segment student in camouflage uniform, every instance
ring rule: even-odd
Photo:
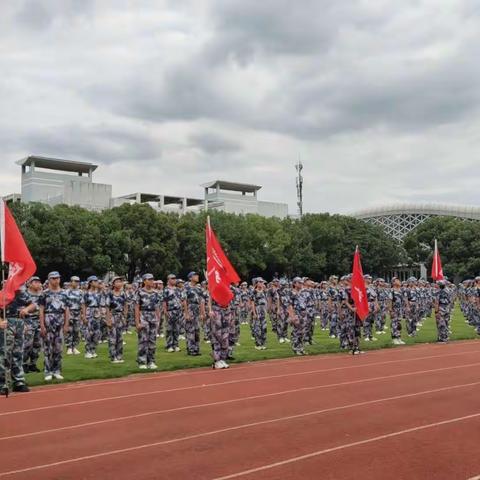
[[[181,279],[177,279],[176,286],[176,292],[183,306],[184,307],[180,310],[178,323],[179,325],[179,337],[178,335],[179,340],[186,340],[185,332],[185,326],[186,312],[187,310],[186,305],[186,301],[185,282]]]
[[[125,325],[125,329],[127,334],[133,334],[130,328],[135,326],[135,293],[133,287],[131,283],[125,285],[125,293],[127,308],[127,315]]]
[[[380,309],[379,307],[377,291],[372,284],[372,277],[369,275],[364,275],[367,297],[369,308],[369,315],[364,319],[363,324],[364,340],[367,342],[373,341],[377,341],[377,337],[373,337],[373,329],[376,317]]]
[[[160,317],[157,334],[157,337],[162,338],[166,337],[165,336],[164,332],[165,318],[163,311],[161,311]],[[163,298],[164,284],[162,280],[158,280],[154,283],[156,284],[156,289],[160,300],[162,304],[163,302]]]
[[[187,309],[186,302],[179,293],[176,286],[177,282],[176,276],[173,273],[167,276],[167,285],[164,290],[163,295],[163,311],[167,319],[166,330],[166,348],[169,353],[180,351],[179,342],[180,323]]]
[[[205,321],[205,301],[202,289],[199,283],[199,275],[195,272],[189,272],[188,277],[189,282],[186,285],[185,289],[186,293],[186,301],[188,309],[186,317],[186,333],[187,355],[196,356],[201,355],[200,350],[200,325]]]
[[[122,277],[114,277],[112,280],[112,289],[108,294],[106,299],[107,311],[107,317],[108,337],[109,357],[111,362],[116,364],[124,362],[123,357],[123,334],[125,327],[128,308],[126,296],[123,287],[123,281]]]
[[[240,322],[243,326],[249,324],[248,317],[250,309],[250,302],[249,304],[250,296],[247,282],[242,282],[240,286],[239,308],[239,312]]]
[[[338,292],[339,305],[338,328],[338,336],[341,349],[349,349],[349,341],[347,331],[349,320],[350,315],[351,317],[351,311],[348,300],[347,285],[348,276],[342,276],[339,283]]]
[[[70,312],[70,325],[69,330],[66,336],[67,355],[78,355],[81,353],[77,348],[80,342],[81,311],[83,300],[83,292],[80,290],[79,285],[80,280],[78,276],[71,276],[70,287],[66,292],[69,300]]]
[[[39,357],[42,346],[39,315],[39,300],[42,293],[42,284],[39,277],[34,276],[29,280],[26,293],[30,298],[31,303],[35,305],[36,307],[34,311],[26,316],[24,321],[25,327],[24,331],[23,354],[23,368],[25,373],[32,372],[40,372],[37,366],[37,362]]]
[[[233,360],[233,352],[235,346],[240,346],[239,340],[240,336],[240,289],[237,284],[233,284],[235,285],[231,285],[231,290],[233,294],[233,298],[231,304],[231,312],[232,316],[230,325],[229,338],[229,353],[227,358],[230,360]]]
[[[313,339],[315,323],[315,319],[317,311],[317,304],[316,293],[314,287],[314,282],[308,278],[304,278],[304,286],[307,304],[306,317],[306,321],[304,327],[304,344],[308,345],[312,345],[314,343]]]
[[[280,279],[279,298],[279,312],[277,326],[277,337],[280,343],[290,342],[290,339],[288,337],[288,330],[289,320],[291,315],[291,311],[292,299],[291,292],[288,281],[285,279]]]
[[[401,338],[401,333],[402,327],[401,322],[404,315],[405,303],[405,297],[402,289],[400,280],[395,276],[392,280],[392,288],[390,292],[390,305],[389,309],[391,320],[391,335],[393,344],[400,345],[406,344]]]
[[[16,292],[14,300],[6,306],[6,319],[0,317],[0,395],[8,395],[8,377],[10,376],[14,392],[28,392],[29,390],[26,384],[23,365],[24,318],[36,310],[36,305],[32,304],[31,298],[24,289]],[[3,315],[3,310],[0,308],[0,315]]]
[[[329,313],[331,309],[331,300],[328,293],[328,282],[322,281],[318,289],[317,294],[318,301],[319,305],[319,310],[321,321],[321,330],[324,331],[328,330]]]
[[[226,361],[229,353],[229,334],[230,324],[232,320],[231,315],[231,307],[230,305],[223,307],[215,302],[211,297],[209,297],[208,306],[208,314],[210,322],[211,340],[213,363],[212,367],[215,369],[221,369],[230,368]]]
[[[330,338],[337,338],[339,334],[339,329],[338,320],[340,312],[340,305],[341,297],[338,284],[338,276],[331,276],[329,279],[329,283],[328,294],[330,298],[329,325],[329,334]]]
[[[295,277],[292,282],[293,286],[291,293],[291,306],[289,310],[292,325],[291,342],[292,348],[295,354],[300,355],[305,355],[306,353],[304,349],[304,331],[307,318],[307,306],[309,293],[303,288],[303,279],[299,277]]]
[[[417,329],[418,315],[418,294],[417,281],[415,277],[410,277],[407,282],[407,286],[405,290],[406,302],[406,327],[408,336],[411,337],[416,336]]]
[[[267,297],[265,284],[265,280],[260,277],[255,279],[254,290],[251,301],[251,307],[253,326],[253,332],[255,343],[255,349],[260,350],[266,350],[267,328]]]
[[[211,343],[210,337],[211,329],[210,331],[211,323],[206,317],[203,324],[203,337],[206,344]],[[202,281],[201,284],[202,291],[205,305],[209,305],[208,304],[210,298],[210,295],[208,289],[208,285],[206,281]]]
[[[57,272],[50,272],[48,276],[49,283],[47,288],[42,294],[39,301],[40,309],[40,326],[42,335],[44,340],[45,372],[45,381],[51,381],[52,377],[58,380],[63,380],[61,373],[62,364],[63,336],[68,332],[70,312],[69,311],[69,302],[67,294],[60,286],[60,274]]]
[[[102,302],[98,279],[96,276],[90,276],[87,280],[87,290],[84,294],[82,308],[82,321],[86,327],[85,350],[85,359],[91,359],[97,357],[96,349],[100,340],[101,334],[100,328],[101,314],[100,308]]]
[[[100,336],[99,343],[107,343],[108,341],[107,313],[107,299],[108,293],[107,288],[103,281],[99,279],[98,284],[100,300]]]
[[[385,334],[386,326],[386,321],[388,306],[389,293],[384,279],[380,278],[374,282],[377,294],[377,298],[379,306],[379,310],[375,317],[375,322],[376,334],[379,335]]]
[[[138,336],[138,348],[137,361],[139,369],[156,369],[158,368],[155,362],[156,346],[156,338],[160,313],[161,300],[158,293],[154,288],[154,276],[151,274],[146,274],[142,276],[143,286],[137,292],[135,310],[135,317]]]
[[[444,280],[437,281],[438,289],[435,298],[435,313],[438,335],[437,342],[442,343],[448,342],[449,338],[449,331],[448,326],[449,324],[451,299],[449,293],[446,288],[447,284]]]
[[[268,313],[271,323],[272,332],[277,333],[278,311],[278,296],[279,280],[275,277],[267,290]]]

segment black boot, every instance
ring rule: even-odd
[[[2,387],[0,390],[0,396],[8,396],[9,391],[7,387]]]
[[[25,393],[30,391],[30,390],[26,384],[17,384],[13,386],[13,392]]]
[[[38,373],[40,372],[40,369],[35,365],[29,365],[29,372],[33,372]]]

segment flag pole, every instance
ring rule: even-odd
[[[0,238],[1,244],[0,248],[2,279],[2,293],[3,297],[2,306],[3,320],[7,323],[3,332],[3,365],[5,378],[6,398],[8,398],[9,390],[10,369],[7,370],[7,364],[6,359],[7,353],[6,349],[7,345],[6,339],[8,327],[8,322],[6,314],[6,303],[5,280],[5,241],[5,204],[3,198],[0,198]]]

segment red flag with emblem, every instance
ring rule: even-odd
[[[442,264],[438,248],[437,240],[435,238],[434,252],[431,275],[432,279],[435,281],[444,279]]]
[[[355,250],[351,286],[351,293],[356,309],[357,316],[363,321],[369,314],[369,308],[365,284],[358,245]]]
[[[223,307],[227,307],[233,298],[233,294],[230,288],[230,284],[240,282],[240,278],[225,254],[210,224],[210,218],[207,219],[206,234],[207,272],[208,287],[211,296],[214,301]]]
[[[20,231],[9,209],[4,201],[0,197],[0,231],[1,253],[1,262],[9,264],[9,274],[4,286],[0,293],[0,307],[2,308],[12,302],[15,297],[15,292],[36,272],[36,265],[32,257]]]

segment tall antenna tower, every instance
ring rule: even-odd
[[[297,203],[299,216],[302,217],[303,213],[303,177],[302,175],[303,165],[299,159],[297,164],[295,166],[297,173],[296,181],[297,197]]]

